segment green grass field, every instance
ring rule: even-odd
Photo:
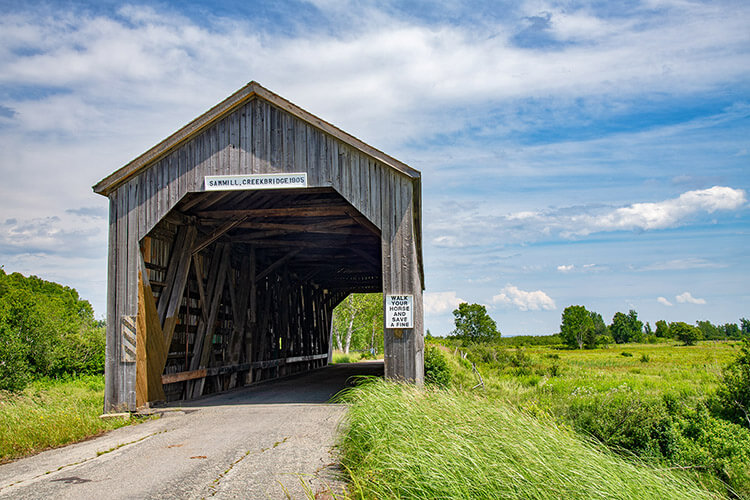
[[[41,451],[48,448],[56,447],[82,440],[109,430],[135,422],[135,420],[113,419],[103,420],[98,417],[102,414],[104,391],[104,378],[100,375],[92,375],[60,380],[46,379],[34,381],[20,394],[0,393],[0,463]]]
[[[551,421],[535,418],[506,404],[489,404],[485,398],[460,390],[424,390],[387,382],[377,381],[357,388],[345,397],[353,405],[347,417],[348,428],[342,443],[344,465],[350,473],[350,496],[355,498],[438,499],[595,499],[665,499],[710,498],[713,496],[686,476],[651,467],[637,460],[627,460]]]
[[[342,443],[356,498],[697,498],[701,496],[750,498],[750,430],[715,417],[708,408],[724,367],[739,354],[739,342],[704,342],[688,347],[672,342],[661,344],[628,344],[593,350],[568,350],[551,347],[507,348],[496,346],[476,346],[461,350],[453,346],[439,346],[451,376],[448,390],[423,392],[390,388],[353,390],[350,426]],[[484,382],[484,388],[471,389],[480,381],[470,366],[474,361]]]

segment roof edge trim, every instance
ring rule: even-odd
[[[106,196],[153,163],[157,161],[242,105],[255,98],[260,98],[298,118],[303,121],[366,154],[413,179],[419,179],[422,175],[416,170],[312,114],[260,85],[256,81],[252,81],[245,86],[136,158],[100,181],[93,188],[94,192]]]

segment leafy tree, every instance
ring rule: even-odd
[[[470,304],[464,302],[460,304],[458,308],[453,311],[455,327],[452,333],[454,336],[466,342],[490,342],[498,339],[501,334],[498,330],[496,323],[488,314],[485,306],[476,303]]]
[[[727,323],[719,327],[722,331],[725,338],[729,339],[738,340],[742,338],[742,333],[740,327],[735,323]]]
[[[26,277],[18,273],[7,275],[0,267],[0,388],[15,390],[21,389],[30,377],[42,375],[55,376],[67,373],[99,373],[103,371],[105,338],[104,328],[98,326],[93,317],[93,310],[87,301],[80,299],[76,290],[32,276]]]
[[[676,339],[681,341],[686,345],[695,345],[696,341],[701,338],[701,331],[696,327],[683,322],[674,322],[669,324],[670,331]]]
[[[642,330],[643,326],[642,322],[638,319],[636,311],[631,309],[627,315],[621,312],[617,312],[613,318],[612,325],[610,325],[610,332],[616,343],[639,342],[643,341],[643,335]]]
[[[382,294],[378,293],[368,294],[351,294],[334,309],[333,320],[334,347],[348,354],[351,349],[361,350],[372,349],[379,352],[383,342],[383,303]]]
[[[663,320],[659,320],[655,323],[656,327],[655,333],[657,337],[664,338],[670,338],[671,336],[669,329],[669,326],[667,322]]]
[[[595,324],[591,314],[584,306],[575,305],[566,307],[562,315],[562,323],[560,329],[560,333],[561,337],[569,347],[582,349],[585,345],[589,349],[595,346],[596,341]]]
[[[741,332],[743,336],[750,336],[750,320],[745,318],[740,318],[740,326]]]
[[[696,323],[698,328],[702,334],[702,338],[706,340],[720,340],[726,338],[723,331],[709,321],[699,321]]]
[[[604,321],[602,317],[599,313],[592,311],[588,311],[593,323],[594,333],[597,337],[608,334],[608,328]]]
[[[627,343],[630,339],[630,324],[627,316],[621,312],[616,312],[610,326],[610,331],[616,343]]]
[[[639,343],[644,341],[643,330],[643,324],[638,318],[637,312],[635,310],[631,309],[628,314],[628,320],[630,328],[630,341],[633,342],[639,342]]]

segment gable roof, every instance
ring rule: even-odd
[[[96,193],[107,196],[121,185],[147,168],[153,163],[196,136],[217,121],[228,115],[242,105],[254,99],[262,99],[339,140],[418,182],[421,176],[420,172],[414,169],[312,114],[265,88],[253,80],[242,88],[165,139],[118,170],[98,182],[93,188]]]

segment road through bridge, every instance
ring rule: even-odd
[[[93,440],[41,453],[35,456],[0,466],[0,499],[131,499],[210,498],[225,499],[272,498],[305,498],[302,480],[315,492],[324,491],[326,484],[340,486],[333,449],[338,426],[346,410],[344,405],[327,403],[331,397],[346,386],[355,375],[383,375],[383,363],[378,361],[328,366],[314,371],[181,403],[163,414],[161,418],[137,425],[121,428]]]

